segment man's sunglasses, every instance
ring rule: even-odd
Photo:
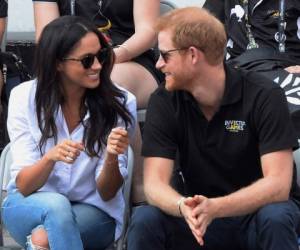
[[[167,63],[168,59],[169,61],[170,55],[173,51],[174,52],[189,49],[187,48],[175,48],[177,49],[172,49],[165,51],[163,51],[159,50],[159,54],[165,63]]]
[[[95,58],[96,57],[98,61],[102,64],[103,64],[109,55],[110,49],[108,48],[104,48],[100,50],[99,50],[97,54],[89,54],[84,57],[80,59],[81,58],[64,58],[61,60],[66,61],[68,60],[73,61],[77,61],[81,62],[82,66],[86,69],[89,69],[94,64]]]

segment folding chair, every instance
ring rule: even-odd
[[[0,188],[1,186],[0,195],[0,203],[2,204],[4,198],[6,194],[6,187],[10,179],[10,166],[12,162],[12,160],[10,150],[10,143],[6,145],[1,154],[0,163]],[[4,239],[3,241],[4,235],[4,229],[1,217],[0,218],[0,250],[18,250],[23,249],[19,246],[17,246],[17,243],[14,243],[14,246],[4,246]]]
[[[133,176],[134,156],[134,154],[132,149],[129,145],[128,150],[128,163],[127,165],[128,177],[125,183],[124,188],[124,193],[125,207],[123,223],[123,227],[121,235],[115,245],[115,250],[125,250],[126,248],[127,229],[128,227],[131,215],[131,208],[132,210],[131,201],[132,180]]]
[[[160,3],[160,15],[162,15],[168,12],[169,11],[174,9],[178,7],[177,6],[171,2],[166,0],[161,0]]]

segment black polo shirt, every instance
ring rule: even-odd
[[[236,57],[245,51],[248,43],[245,18],[242,2],[242,0],[206,0],[206,1],[203,7],[206,8],[216,15],[225,25],[227,35],[229,39],[233,41],[232,45],[228,44],[227,49],[232,58]],[[266,47],[278,50],[278,43],[275,39],[275,35],[278,31],[279,7],[279,0],[249,0],[249,21],[252,33],[256,41],[260,47]],[[285,0],[285,14],[286,28],[285,32],[286,38],[286,52],[287,54],[295,57],[295,64],[299,63],[300,57],[300,28],[299,24],[300,10],[300,0]]]
[[[147,111],[147,115],[144,130],[143,147],[142,154],[146,157],[159,157],[175,159],[177,149],[179,150],[180,162],[184,178],[190,194],[202,194],[209,197],[223,196],[250,184],[262,176],[262,171],[260,161],[260,156],[275,151],[297,147],[298,143],[290,119],[285,95],[282,89],[268,80],[250,73],[246,76],[240,72],[226,68],[226,86],[223,101],[218,111],[209,123],[202,113],[196,101],[188,92],[182,91],[167,92],[162,86],[152,94]],[[296,180],[294,175],[293,192],[296,188]]]

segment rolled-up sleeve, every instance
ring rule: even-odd
[[[130,141],[132,141],[135,133],[136,125],[137,122],[136,99],[132,93],[126,91],[125,93],[127,96],[126,106],[128,110],[132,117],[132,121],[129,125],[127,129],[127,130],[129,134]],[[128,153],[126,152],[127,153],[118,155],[118,159],[120,172],[123,177],[124,180],[126,180],[128,175],[127,166]],[[101,157],[98,162],[96,170],[96,175],[95,173],[96,181],[99,176],[103,167],[104,161],[104,159],[106,152],[104,151],[101,156]],[[125,127],[124,120],[123,122],[120,118],[118,121],[118,125],[116,126]]]
[[[11,174],[12,178],[15,178],[19,171],[25,166],[31,165],[35,163],[40,157],[40,153],[36,141],[33,136],[31,132],[30,123],[31,123],[30,119],[35,119],[35,113],[32,106],[32,101],[29,95],[34,95],[34,93],[30,93],[32,84],[28,84],[31,82],[26,82],[14,88],[11,93],[9,102],[8,113],[7,126],[9,135],[11,142],[11,150],[13,162],[11,168]]]

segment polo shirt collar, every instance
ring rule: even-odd
[[[222,106],[231,104],[235,103],[240,100],[242,96],[243,80],[242,76],[240,72],[240,71],[234,69],[226,65],[224,67],[226,76],[225,81],[225,88],[224,95],[222,101]]]
[[[243,79],[240,72],[236,70],[229,67],[225,64],[224,67],[226,76],[225,81],[225,89],[223,98],[221,106],[222,105],[223,106],[227,105],[232,104],[240,100],[242,96],[242,85]],[[183,90],[183,94],[184,100],[189,101],[195,102],[195,100],[193,96],[188,92]]]

